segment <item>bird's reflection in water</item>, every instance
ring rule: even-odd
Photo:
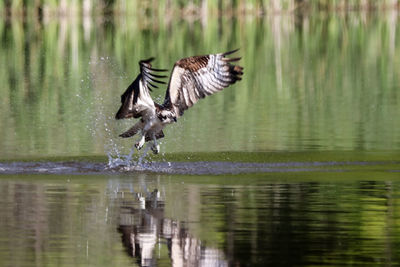
[[[124,201],[121,207],[120,221],[118,230],[122,235],[122,240],[123,244],[130,256],[134,257],[140,266],[157,266],[158,261],[162,261],[169,260],[172,266],[228,266],[224,253],[220,250],[204,246],[200,240],[192,236],[182,222],[164,217],[164,211],[165,201],[158,190],[157,189],[144,195],[136,193],[131,201]],[[161,250],[161,246],[166,246],[168,251],[168,255],[162,255]]]

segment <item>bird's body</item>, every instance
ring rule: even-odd
[[[231,64],[230,62],[237,61],[241,58],[227,58],[226,56],[238,50],[230,51],[230,52],[185,58],[176,62],[172,71],[165,97],[164,104],[159,104],[154,102],[150,95],[151,87],[158,87],[153,83],[166,83],[157,79],[167,77],[156,74],[156,72],[167,71],[152,68],[150,63],[154,58],[140,61],[140,73],[130,86],[127,89],[121,97],[121,106],[116,115],[116,119],[133,118],[141,118],[138,122],[120,136],[125,138],[133,136],[137,133],[141,133],[142,137],[136,144],[137,149],[141,149],[146,141],[153,141],[152,151],[157,154],[160,148],[155,140],[164,137],[163,129],[166,125],[177,121],[177,118],[183,115],[184,111],[194,105],[198,100],[221,90],[241,79],[243,67]]]

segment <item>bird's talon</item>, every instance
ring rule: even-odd
[[[160,150],[160,149],[159,145],[155,146],[152,146],[151,149],[152,150],[154,154],[158,154]]]
[[[140,150],[142,147],[138,141],[136,144],[135,142],[135,146],[137,150]]]

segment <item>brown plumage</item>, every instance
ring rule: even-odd
[[[162,105],[155,103],[148,92],[153,88],[158,88],[156,84],[162,84],[166,82],[159,80],[166,77],[155,73],[167,70],[152,68],[151,63],[153,57],[139,62],[140,69],[140,73],[130,86],[127,89],[121,97],[121,106],[116,115],[116,119],[133,118],[140,118],[142,119],[127,131],[120,135],[122,137],[130,137],[141,131],[142,139],[135,145],[139,149],[142,147],[145,141],[154,140],[153,151],[158,153],[158,146],[156,143],[156,139],[164,137],[162,130],[165,125],[176,121],[185,111],[207,95],[211,95],[219,91],[240,80],[243,73],[243,68],[237,65],[230,64],[241,59],[239,58],[228,58],[227,56],[237,51],[235,50],[224,53],[214,54],[200,56],[195,56],[182,59],[176,62],[171,73],[164,101]]]
[[[217,92],[240,80],[243,73],[243,68],[229,63],[240,60],[240,58],[227,58],[225,56],[238,51],[236,50],[225,53],[201,56],[196,56],[179,60],[175,65],[172,72],[165,99],[163,105],[168,108],[173,108],[177,116],[178,117],[182,116],[185,110],[186,110],[195,104],[200,99]]]

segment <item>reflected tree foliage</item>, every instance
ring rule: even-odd
[[[167,130],[163,146],[167,152],[196,151],[260,151],[283,150],[390,150],[400,147],[400,134],[397,128],[400,116],[399,72],[398,15],[396,9],[379,14],[366,12],[327,14],[321,13],[290,15],[274,15],[263,17],[209,17],[206,21],[182,19],[166,20],[159,18],[155,20],[145,16],[131,17],[119,16],[102,19],[65,17],[60,19],[34,20],[0,19],[0,60],[8,63],[0,71],[1,88],[0,119],[2,157],[13,157],[39,155],[105,155],[105,147],[116,146],[127,152],[133,141],[117,139],[118,133],[131,122],[115,122],[112,117],[118,106],[119,96],[137,73],[139,59],[155,56],[154,65],[161,68],[172,68],[174,62],[185,56],[223,51],[239,47],[245,74],[242,82],[209,99],[200,102],[173,127]],[[164,98],[164,88],[153,92],[154,98]],[[212,137],[205,129],[213,129]]]
[[[126,184],[120,184],[118,196],[121,208],[119,228],[124,245],[129,254],[135,257],[138,263],[148,266],[162,265],[166,258],[174,266],[240,266],[249,264],[253,266],[278,265],[342,265],[353,262],[373,262],[381,264],[395,263],[400,260],[397,255],[399,241],[395,237],[399,230],[397,222],[399,215],[396,211],[398,186],[391,183],[362,181],[354,183],[333,184],[316,182],[288,183],[262,183],[262,186],[190,184],[183,187],[174,185],[159,184],[162,189],[138,194],[129,192]],[[202,261],[208,259],[206,264]]]
[[[60,266],[82,265],[99,266],[166,266],[214,266],[317,265],[330,265],[341,266],[355,263],[360,264],[396,265],[400,263],[399,253],[400,243],[399,184],[395,182],[350,179],[340,180],[340,175],[315,173],[311,174],[278,174],[273,178],[268,176],[254,177],[227,177],[203,176],[200,181],[197,177],[142,174],[107,177],[96,176],[54,177],[45,176],[23,177],[19,179],[3,177],[0,182],[0,191],[2,195],[0,202],[0,264],[6,266],[15,265]],[[376,173],[371,172],[371,177],[377,178]]]
[[[122,241],[129,255],[135,258],[140,266],[157,266],[157,258],[161,259],[161,246],[165,246],[172,266],[228,266],[227,262],[224,258],[224,253],[218,249],[207,247],[198,239],[192,236],[186,227],[184,226],[185,222],[181,222],[171,219],[166,218],[164,210],[165,201],[160,195],[159,191],[156,189],[145,196],[136,193],[133,197],[138,203],[130,203],[126,201],[130,197],[124,194],[123,206],[121,208],[120,223],[118,230],[122,236]],[[135,206],[139,203],[139,208]]]
[[[286,12],[284,13],[296,13],[300,10],[317,11],[342,11],[367,10],[367,11],[378,10],[397,9],[399,4],[399,0],[382,0],[378,1],[372,0],[264,0],[245,1],[241,0],[193,0],[189,1],[171,0],[162,0],[158,1],[152,0],[145,1],[135,0],[130,1],[122,0],[83,0],[79,1],[73,0],[45,0],[37,1],[7,0],[0,3],[0,11],[8,16],[33,16],[39,19],[55,16],[89,16],[96,15],[100,16],[109,15],[133,15],[146,14],[146,16],[169,16],[206,17],[210,14],[241,15],[257,15],[261,16],[265,14]]]

